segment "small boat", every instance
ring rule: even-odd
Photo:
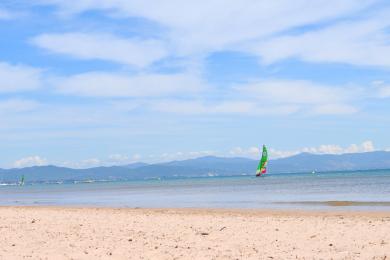
[[[19,186],[24,186],[25,182],[25,178],[23,174],[19,183]]]
[[[262,152],[262,156],[259,162],[256,173],[256,177],[259,177],[265,174],[266,172],[266,167],[268,160],[268,156],[267,149],[265,145],[263,145]]]

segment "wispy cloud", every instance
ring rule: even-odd
[[[383,98],[387,98],[390,97],[390,86],[382,86],[379,90],[379,96]]]
[[[202,149],[220,149],[233,138],[249,143],[257,138],[259,129],[275,144],[297,145],[306,141],[309,146],[328,133],[328,129],[336,129],[349,136],[333,135],[335,142],[373,138],[369,133],[386,145],[387,103],[390,93],[387,71],[390,66],[388,3],[382,0],[296,0],[258,1],[254,0],[144,1],[131,0],[97,1],[36,0],[18,5],[2,5],[8,9],[0,9],[0,24],[8,25],[1,29],[7,34],[0,52],[4,61],[0,63],[0,140],[10,148],[18,141],[29,154],[36,154],[35,149],[49,149],[53,144],[61,148],[61,155],[45,154],[68,157],[63,159],[77,162],[76,168],[132,160],[132,155],[118,154],[106,159],[93,140],[105,140],[113,146],[122,146],[125,139],[135,147],[121,147],[120,154],[128,148],[147,157],[148,149],[153,149],[156,161],[161,160],[166,145],[149,146],[163,140],[171,145],[169,151],[184,151],[178,154],[170,153],[165,158],[184,158],[190,156],[186,151],[190,146]],[[82,143],[91,154],[82,158],[73,152]],[[302,148],[296,151],[270,150],[277,157],[294,154]],[[21,156],[13,149],[7,149],[12,151],[6,160],[10,162]],[[257,149],[239,149],[235,153],[256,153]],[[288,125],[288,133],[282,127],[294,120],[297,125]],[[232,129],[227,129],[227,121],[233,125]],[[359,127],[363,131],[348,131]],[[20,19],[15,19],[15,13],[20,15]],[[368,83],[375,79],[381,79],[374,83]]]
[[[9,113],[13,113],[29,111],[33,110],[39,107],[40,104],[37,101],[25,99],[7,99],[5,100],[0,100],[0,114]]]
[[[304,109],[310,108],[309,114],[349,114],[354,113],[358,110],[348,102],[361,98],[361,93],[360,88],[356,87],[342,86],[329,86],[315,83],[303,80],[261,80],[259,81],[254,81],[247,84],[243,84],[235,87],[235,90],[245,96],[255,98],[263,104],[281,104],[285,106],[290,105],[290,106],[295,105],[299,108]]]
[[[162,42],[155,40],[145,40],[134,38],[124,38],[108,34],[86,33],[65,33],[61,34],[42,34],[32,39],[32,43],[51,52],[70,56],[76,58],[88,60],[102,60],[115,62],[140,67],[144,67],[162,58],[167,55],[167,51]]]
[[[196,75],[184,73],[176,74],[149,74],[129,75],[121,73],[88,72],[90,73],[79,74],[66,78],[57,79],[54,84],[60,93],[83,96],[102,97],[137,97],[160,96],[193,93],[198,92],[206,87],[206,84],[199,78]]]
[[[312,114],[323,115],[336,115],[353,114],[359,111],[358,110],[357,108],[351,105],[345,104],[335,104],[329,103],[329,104],[314,106],[312,111],[311,112]]]
[[[307,0],[299,0],[292,2],[287,0],[269,1],[255,1],[251,0],[237,1],[224,1],[220,0],[204,1],[185,1],[173,0],[161,2],[151,1],[99,1],[80,0],[76,3],[62,0],[42,1],[39,2],[58,6],[61,15],[80,13],[91,10],[100,10],[109,15],[116,14],[120,17],[142,17],[155,22],[169,29],[168,37],[180,53],[190,53],[234,48],[247,41],[251,41],[296,27],[302,26],[312,23],[324,21],[353,13],[366,7],[375,2],[374,0],[365,0],[361,1],[353,0],[340,1],[334,0],[330,1],[320,0],[314,4]]]
[[[162,100],[160,101],[155,101],[148,104],[149,108],[155,111],[169,113],[181,114],[198,115],[245,115],[249,116],[258,115],[288,115],[297,112],[297,107],[293,105],[283,105],[265,106],[250,100],[232,100],[217,102],[208,102],[196,100],[189,100],[185,101],[181,100]]]
[[[0,62],[0,93],[8,92],[12,92],[27,91],[36,89],[42,86],[42,70],[33,67],[22,65],[12,65],[4,62]]]
[[[390,96],[390,84],[387,83],[387,82],[379,80],[372,82],[372,85],[374,93],[376,93],[376,97],[381,98],[389,98]]]
[[[325,104],[331,102],[342,102],[349,98],[354,92],[348,90],[344,88],[327,86],[303,80],[261,80],[235,87],[236,91],[263,99],[265,103],[268,101],[282,103],[311,104]]]
[[[390,67],[390,35],[387,29],[390,24],[388,17],[390,16],[390,9],[386,9],[382,11],[374,13],[371,18],[360,21],[351,21],[333,24],[321,29],[309,31],[294,35],[290,35],[277,37],[266,40],[259,44],[254,45],[254,51],[260,55],[265,63],[272,63],[289,58],[296,58],[311,62],[330,62],[345,63],[355,65],[368,65],[375,66]]]

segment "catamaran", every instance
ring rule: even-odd
[[[259,162],[256,173],[256,177],[258,177],[264,175],[266,172],[266,167],[268,160],[268,156],[267,149],[265,145],[263,145],[262,152],[262,156],[260,161]]]

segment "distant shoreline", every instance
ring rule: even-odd
[[[239,176],[243,175],[254,176],[258,164],[258,160],[248,158],[207,156],[192,159],[151,164],[137,163],[126,165],[103,166],[79,169],[55,166],[51,165],[19,168],[0,169],[0,183],[19,182],[22,176],[25,175],[25,182],[43,182],[74,181],[79,182],[103,180],[107,181],[130,180],[137,180],[175,178],[188,178],[221,176]],[[287,174],[327,174],[345,172],[355,172],[359,173],[371,171],[373,172],[390,171],[390,152],[382,151],[376,151],[372,152],[334,155],[336,154],[317,154],[303,153],[289,157],[270,160],[268,164],[268,174],[273,176]]]
[[[350,208],[341,209],[339,208],[344,206],[337,205],[332,208],[311,209],[309,208],[293,208],[289,209],[267,208],[204,208],[190,207],[186,208],[182,207],[121,207],[77,205],[11,205],[13,206],[5,205],[0,205],[0,210],[4,209],[27,210],[80,210],[117,211],[130,212],[153,213],[164,213],[187,214],[227,214],[247,216],[264,216],[268,215],[277,216],[299,216],[297,215],[308,216],[367,216],[388,217],[390,221],[390,210],[374,210],[366,209],[362,210]],[[341,204],[345,202],[335,202],[335,204]],[[327,202],[318,202],[321,204],[327,204]],[[389,206],[390,202],[383,202]]]
[[[42,180],[36,181],[26,180],[25,183],[26,186],[35,185],[42,185],[40,184],[49,185],[72,184],[106,183],[127,182],[159,181],[181,180],[196,179],[202,179],[225,178],[238,178],[242,177],[251,178],[256,178],[255,174],[245,173],[240,174],[226,175],[209,175],[187,176],[161,176],[133,178],[115,179],[96,179],[92,178],[80,179],[68,179],[48,180],[44,181]],[[278,177],[287,176],[324,176],[334,174],[353,174],[368,173],[368,174],[384,172],[385,173],[390,173],[390,167],[385,169],[373,169],[351,170],[336,170],[328,171],[304,172],[271,172],[261,177],[263,178],[280,176]],[[15,186],[19,186],[19,178],[12,181],[5,181],[0,178],[0,187]],[[7,173],[9,178],[10,177],[14,178],[19,176],[21,174],[12,176],[12,173]],[[88,171],[95,168],[89,168]],[[26,168],[22,168],[22,170]]]

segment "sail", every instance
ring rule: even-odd
[[[267,149],[265,145],[263,145],[262,154],[261,160],[260,160],[257,168],[256,175],[259,176],[266,173],[266,167],[268,160],[268,156]]]
[[[20,183],[20,186],[23,186],[25,181],[25,178],[23,174],[21,178],[19,185]]]

